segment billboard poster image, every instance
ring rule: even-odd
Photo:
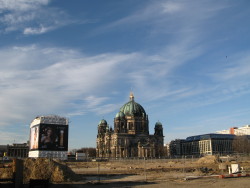
[[[62,125],[41,124],[40,124],[39,150],[61,151],[67,151],[68,147],[68,126]]]
[[[39,126],[35,126],[31,128],[30,131],[30,150],[37,150],[38,148],[38,140],[39,136],[38,138],[39,134]]]

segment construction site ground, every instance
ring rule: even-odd
[[[151,187],[155,188],[160,187],[186,187],[194,188],[207,187],[222,187],[226,188],[233,187],[249,187],[250,183],[250,177],[232,178],[228,178],[222,179],[215,175],[228,174],[228,170],[219,169],[220,163],[215,160],[214,157],[207,158],[203,158],[199,160],[185,159],[173,160],[175,161],[167,160],[136,160],[101,162],[78,163],[77,165],[74,163],[68,163],[68,166],[77,174],[82,176],[83,180],[74,183],[70,182],[67,184],[63,184],[64,187],[84,187],[82,186],[91,187],[143,187]],[[250,172],[250,161],[240,162],[240,164],[244,169],[244,173]],[[225,166],[230,166],[231,163],[236,163],[236,161],[231,162],[224,162]],[[186,180],[186,178],[192,176],[198,179]],[[53,185],[56,187],[60,185]]]
[[[29,179],[49,179],[51,188],[60,188],[97,187],[101,188],[108,187],[126,188],[131,187],[151,187],[156,188],[160,187],[195,188],[205,187],[214,188],[220,187],[227,188],[231,187],[244,188],[244,187],[248,188],[250,184],[250,177],[228,178],[220,179],[217,175],[228,174],[228,170],[226,167],[234,163],[240,164],[240,166],[244,168],[242,174],[250,174],[250,160],[227,161],[223,162],[219,161],[213,156],[209,156],[201,159],[160,159],[156,160],[151,159],[145,160],[141,159],[127,160],[116,160],[101,162],[63,162],[45,159],[35,160],[28,160],[24,162],[24,179],[25,187],[29,187],[28,183]],[[190,177],[194,177],[197,179],[184,180]]]

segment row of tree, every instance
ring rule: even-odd
[[[96,157],[96,148],[90,147],[83,147],[85,148],[78,149],[74,149],[70,151],[71,152],[69,153],[74,155],[76,152],[81,153],[86,153],[86,156],[92,158]]]

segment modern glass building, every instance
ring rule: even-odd
[[[229,134],[215,134],[211,133],[213,134],[208,134],[192,136],[188,137],[185,139],[179,140],[175,140],[170,143],[170,152],[172,156],[175,155],[192,155],[196,156],[209,155],[214,155],[216,154],[221,155],[225,155],[232,154],[233,152],[233,141],[235,137],[235,135]]]

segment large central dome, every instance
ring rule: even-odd
[[[134,101],[134,97],[132,93],[130,95],[130,101],[123,105],[120,109],[119,115],[121,116],[123,114],[126,116],[131,116],[142,117],[146,117],[146,113],[143,107],[139,104]]]

